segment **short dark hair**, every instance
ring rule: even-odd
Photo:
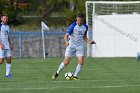
[[[0,16],[1,19],[3,16],[9,17],[7,15],[3,14],[1,15]]]
[[[79,13],[78,12],[77,17],[84,18],[84,14],[83,13]]]

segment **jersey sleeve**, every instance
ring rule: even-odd
[[[70,35],[72,34],[73,30],[76,25],[76,22],[75,22],[71,24],[68,28],[66,33]]]
[[[84,26],[86,27],[86,31],[85,31],[84,35],[87,35],[88,27],[85,23]]]
[[[8,35],[10,32],[10,27],[8,25]]]
[[[0,30],[1,32],[1,28],[2,24],[0,22]]]
[[[2,24],[0,22],[0,34],[1,32],[1,28]],[[0,37],[0,44],[1,42],[1,35]]]

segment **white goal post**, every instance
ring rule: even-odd
[[[140,1],[86,1],[86,23],[88,26],[89,27],[87,36],[88,36],[89,39],[96,40],[94,41],[98,44],[94,45],[91,45],[87,44],[87,56],[92,57],[132,57],[136,56],[137,52],[140,52],[140,25],[139,27],[140,21]]]

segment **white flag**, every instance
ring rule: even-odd
[[[42,20],[41,24],[42,30],[49,30],[49,28]]]

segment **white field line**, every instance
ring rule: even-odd
[[[112,86],[96,86],[82,87],[75,86],[71,87],[73,86],[69,86],[65,87],[67,86],[63,87],[44,87],[30,88],[0,88],[1,92],[3,89],[3,91],[7,91],[18,90],[46,90],[51,89],[49,90],[55,89],[59,89],[57,88],[62,89],[62,88],[69,89],[82,89],[80,88],[85,89],[92,89],[105,88],[117,88],[130,87],[140,87],[140,85],[116,85]]]
[[[128,80],[76,80],[78,81],[71,80],[73,81],[69,80],[70,81],[66,80],[65,81],[59,80],[51,80],[53,81],[49,81],[47,82],[47,80],[46,83],[52,83],[54,82],[55,83],[59,82],[57,83],[62,83],[65,82],[63,83],[70,82],[124,82]],[[37,84],[38,83],[45,83],[45,82],[46,81],[29,81],[27,82],[19,82],[20,84],[33,83],[33,82]],[[0,84],[5,84],[7,82],[0,82]],[[140,81],[140,80],[133,80],[136,81]],[[13,82],[8,82],[11,83],[15,83]],[[18,83],[17,81],[16,83]]]
[[[34,81],[23,82],[19,82],[20,84],[24,84],[33,83],[34,82],[35,84],[44,83],[58,83],[56,82],[61,83],[73,82],[77,83],[78,82],[125,82],[129,80],[124,80],[126,79],[122,80],[78,80],[76,81],[72,80],[74,81],[68,80],[70,81],[64,80],[66,81],[57,80],[45,82],[46,81],[35,81],[37,82]],[[135,81],[140,82],[140,80],[131,79],[133,80],[130,81]],[[0,84],[5,84],[5,82],[0,82]],[[15,82],[11,82],[11,84],[13,83]],[[18,83],[17,81],[16,83]],[[10,83],[10,82],[9,81],[9,83]]]
[[[75,81],[51,81],[54,82],[119,82],[128,81],[126,80],[79,80]]]
[[[107,71],[109,70],[99,69],[94,68],[92,69],[82,69],[85,70],[94,70],[103,71]],[[140,70],[136,70],[133,72],[137,72],[138,71],[139,73]]]

